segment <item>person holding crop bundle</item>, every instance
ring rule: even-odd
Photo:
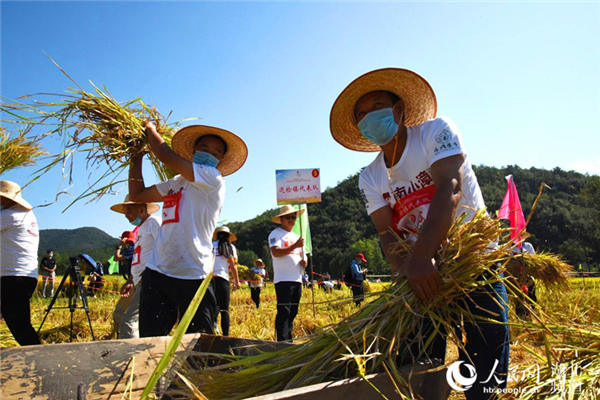
[[[21,346],[41,344],[37,333],[31,324],[30,300],[37,285],[39,232],[36,218],[32,210],[33,208],[22,196],[20,186],[12,181],[2,180],[0,184],[0,236],[2,237],[0,249],[0,308],[2,316],[14,338]]]
[[[178,319],[182,317],[201,283],[213,270],[212,236],[225,198],[225,182],[223,177],[237,171],[244,163],[247,157],[247,148],[244,142],[235,134],[219,128],[201,125],[192,125],[179,130],[172,138],[172,150],[158,133],[154,124],[148,121],[145,126],[150,149],[158,159],[180,175],[150,187],[145,187],[142,172],[142,154],[132,156],[129,174],[129,194],[132,202],[163,202],[162,223],[150,258],[142,275],[142,286],[139,323],[141,337],[167,335]],[[213,333],[214,314],[218,311],[213,285],[210,284],[186,332],[198,332]]]
[[[141,284],[142,274],[150,257],[161,223],[161,218],[151,214],[161,209],[157,203],[143,203],[130,201],[128,194],[123,202],[110,206],[110,210],[123,214],[130,223],[135,226],[137,231],[130,264],[130,273],[126,282],[121,288],[120,292],[121,296],[115,307],[113,317],[118,339],[139,338],[139,306],[141,294]]]
[[[303,252],[304,240],[292,231],[298,217],[304,210],[299,211],[289,205],[281,207],[279,214],[272,218],[272,222],[281,225],[270,233],[268,240],[272,257],[277,304],[277,312],[275,322],[277,341],[292,341],[293,321],[297,314],[302,290],[302,276],[307,265]]]
[[[235,291],[240,288],[237,266],[238,257],[236,248],[232,243],[238,238],[230,231],[228,227],[224,226],[217,229],[213,235],[213,250],[215,258],[214,271],[214,278],[213,276],[217,304],[221,317],[221,328],[223,336],[229,336],[230,318],[229,314],[230,294],[230,272],[233,279],[233,286]],[[216,324],[218,313],[214,314],[214,323]]]
[[[379,153],[373,162],[362,171],[359,178],[360,193],[381,240],[383,249],[394,274],[406,278],[417,297],[425,301],[431,301],[440,293],[442,282],[433,258],[455,218],[464,213],[469,221],[477,210],[485,206],[476,177],[467,159],[460,134],[454,124],[448,118],[436,118],[436,102],[435,95],[429,84],[419,75],[409,70],[394,68],[386,68],[364,74],[348,85],[338,97],[331,110],[330,127],[334,139],[350,150]],[[507,319],[507,300],[506,289],[502,283],[496,283],[484,292],[474,292],[465,302],[474,313],[486,318],[498,320],[499,324],[471,322],[465,318],[466,354],[461,348],[459,356],[461,360],[474,365],[478,379],[465,393],[467,399],[488,399],[496,389],[506,387],[509,346]],[[392,230],[406,239],[414,242],[413,252],[405,259],[401,259],[393,253],[392,248],[396,238]],[[431,358],[445,359],[445,338],[439,336],[428,352]],[[482,384],[494,372],[494,378]]]
[[[259,308],[260,304],[260,295],[263,284],[263,280],[266,278],[266,274],[265,265],[262,259],[258,257],[258,259],[254,261],[254,265],[251,269],[252,277],[249,283],[250,288],[251,298],[255,304],[257,309]]]

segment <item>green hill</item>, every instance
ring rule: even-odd
[[[502,168],[480,166],[475,169],[489,212],[494,213],[499,208],[507,188],[506,175],[513,174],[524,212],[527,218],[541,183],[547,184],[551,189],[546,188],[528,227],[528,231],[532,236],[529,240],[537,250],[545,250],[560,254],[572,265],[583,264],[584,269],[598,269],[600,262],[600,178],[560,169],[546,170],[534,168],[524,169],[514,166]],[[313,269],[318,272],[328,272],[338,278],[357,252],[363,252],[368,260],[371,273],[388,273],[388,266],[381,253],[378,237],[359,197],[357,173],[322,193],[322,203],[309,204],[308,209],[313,245]],[[248,221],[228,224],[238,237],[237,245],[240,252],[240,262],[248,264],[255,257],[261,257],[271,269],[271,258],[267,244],[267,237],[275,225],[269,220],[277,211],[272,209]]]
[[[118,239],[112,237],[100,229],[92,227],[84,227],[75,229],[49,229],[40,231],[40,238],[38,254],[40,260],[44,257],[48,249],[53,249],[55,253],[55,257],[58,265],[57,270],[60,273],[69,266],[69,257],[76,256],[81,253],[85,253],[89,255],[97,261],[104,263],[111,257],[118,242]]]

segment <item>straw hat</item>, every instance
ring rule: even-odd
[[[217,228],[213,234],[212,241],[216,240],[219,232],[227,232],[230,236],[229,235],[229,240],[230,242],[234,242],[237,240],[237,236],[231,232],[227,226],[224,226]]]
[[[148,214],[152,214],[160,209],[160,205],[156,203],[151,203],[137,202],[129,201],[129,195],[126,195],[124,200],[122,203],[118,203],[110,207],[110,209],[116,212],[120,213],[125,214],[127,205],[141,205],[145,204],[147,206],[147,210]]]
[[[286,206],[281,207],[278,215],[272,217],[271,221],[275,223],[279,224],[281,223],[280,218],[280,217],[299,212],[293,206],[289,205],[284,205]],[[300,214],[304,213],[304,209],[300,209]]]
[[[200,136],[211,135],[216,135],[223,139],[227,145],[227,151],[223,158],[219,163],[217,167],[223,176],[229,175],[240,169],[245,162],[248,154],[247,146],[241,138],[231,132],[219,128],[202,125],[192,125],[181,129],[173,136],[171,144],[174,151],[181,156],[189,161],[193,161],[194,145]]]
[[[26,209],[30,211],[33,207],[24,199],[21,194],[22,191],[20,186],[16,183],[11,181],[5,180],[0,180],[0,196],[5,197],[15,202]]]
[[[259,258],[253,263],[258,264],[259,264],[263,266],[265,265],[262,259],[260,258]]]
[[[367,93],[375,91],[389,91],[399,96],[403,100],[405,107],[405,119],[404,123],[407,127],[417,125],[435,117],[437,109],[436,97],[433,90],[426,80],[417,74],[409,70],[397,68],[386,68],[369,72],[357,78],[344,89],[335,101],[330,114],[330,128],[333,138],[339,143],[348,149],[365,152],[382,151],[379,146],[362,136],[354,116],[354,109],[357,101]]]

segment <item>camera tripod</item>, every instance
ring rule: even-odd
[[[84,286],[78,259],[77,257],[70,257],[71,265],[65,273],[47,309],[44,317],[37,332],[39,334],[46,319],[52,309],[69,309],[70,313],[70,342],[72,342],[73,336],[73,316],[76,309],[80,308],[85,310],[93,341],[95,338],[89,312],[89,308],[86,291]],[[68,306],[54,306],[58,296],[62,290],[64,290],[67,277],[69,277],[71,289],[70,293],[66,293],[69,299]],[[77,306],[77,297],[81,299],[82,306]]]

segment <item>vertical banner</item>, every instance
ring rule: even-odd
[[[298,235],[305,239],[305,244],[304,248],[306,253],[311,255],[312,251],[312,246],[311,239],[309,222],[308,213],[308,209],[306,204],[292,205],[297,210],[304,210],[304,212],[300,214],[300,218],[296,222],[294,226],[292,231]],[[301,223],[302,229],[300,226]]]
[[[320,172],[318,168],[312,169],[282,170],[276,170],[276,179],[277,201],[277,205],[297,204],[317,202],[321,202],[320,179]]]

